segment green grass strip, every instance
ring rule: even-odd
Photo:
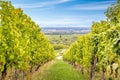
[[[56,60],[56,62],[43,72],[45,73],[39,76],[43,76],[42,77],[40,80],[86,80],[85,77],[86,76],[84,76],[79,72],[74,69],[74,67],[67,63],[62,60]]]

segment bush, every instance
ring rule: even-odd
[[[66,48],[67,46],[63,44],[54,44],[54,50],[58,50]]]

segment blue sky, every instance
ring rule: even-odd
[[[31,17],[33,21],[34,21],[42,27],[90,27],[93,21],[98,21],[106,19],[105,15],[104,14],[105,10],[112,4],[116,3],[118,1],[116,0],[12,0],[13,5],[17,8],[19,7],[23,9],[26,14]]]

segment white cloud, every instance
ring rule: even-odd
[[[75,17],[71,16],[73,17],[69,16],[71,17],[66,17],[62,18],[64,17],[58,18],[56,18],[52,20],[49,19],[45,20],[36,20],[35,19],[36,23],[40,24],[40,27],[90,27],[91,24],[94,19],[87,19],[87,17],[85,18],[84,16],[84,18],[79,16],[77,17],[78,16]]]
[[[116,2],[115,0],[110,0],[112,1],[108,1],[96,2],[89,3],[83,4],[79,4],[71,7],[68,9],[79,10],[103,10],[107,9],[110,5]]]
[[[57,17],[54,17],[51,19],[51,18],[41,19],[41,20],[34,19],[38,24],[86,24],[86,23],[92,22],[92,21],[99,21],[99,19],[101,20],[101,19],[105,19],[105,16],[102,15],[100,14],[96,14],[96,15],[88,15],[88,16],[57,16]],[[101,16],[100,18],[99,16]],[[98,17],[99,17],[99,18]]]
[[[41,8],[55,5],[68,2],[72,0],[50,0],[52,1],[47,1],[41,2],[30,4],[14,4],[15,7],[28,8]]]
[[[48,24],[50,25],[46,24],[40,24],[40,27],[91,27],[89,25],[85,25],[77,24],[63,24],[65,25],[61,24],[50,24],[52,25]]]
[[[51,20],[50,18],[38,20],[37,19],[33,21],[37,21],[35,22],[37,23],[41,26],[39,27],[91,27],[93,21],[98,21],[99,22],[101,20],[105,19],[106,17],[100,14],[95,14],[95,15],[81,16],[76,16],[78,15],[74,16],[61,16],[55,17]]]

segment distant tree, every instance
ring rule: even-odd
[[[62,41],[62,35],[60,33],[60,38]]]
[[[120,3],[120,0],[118,0],[118,3]]]

